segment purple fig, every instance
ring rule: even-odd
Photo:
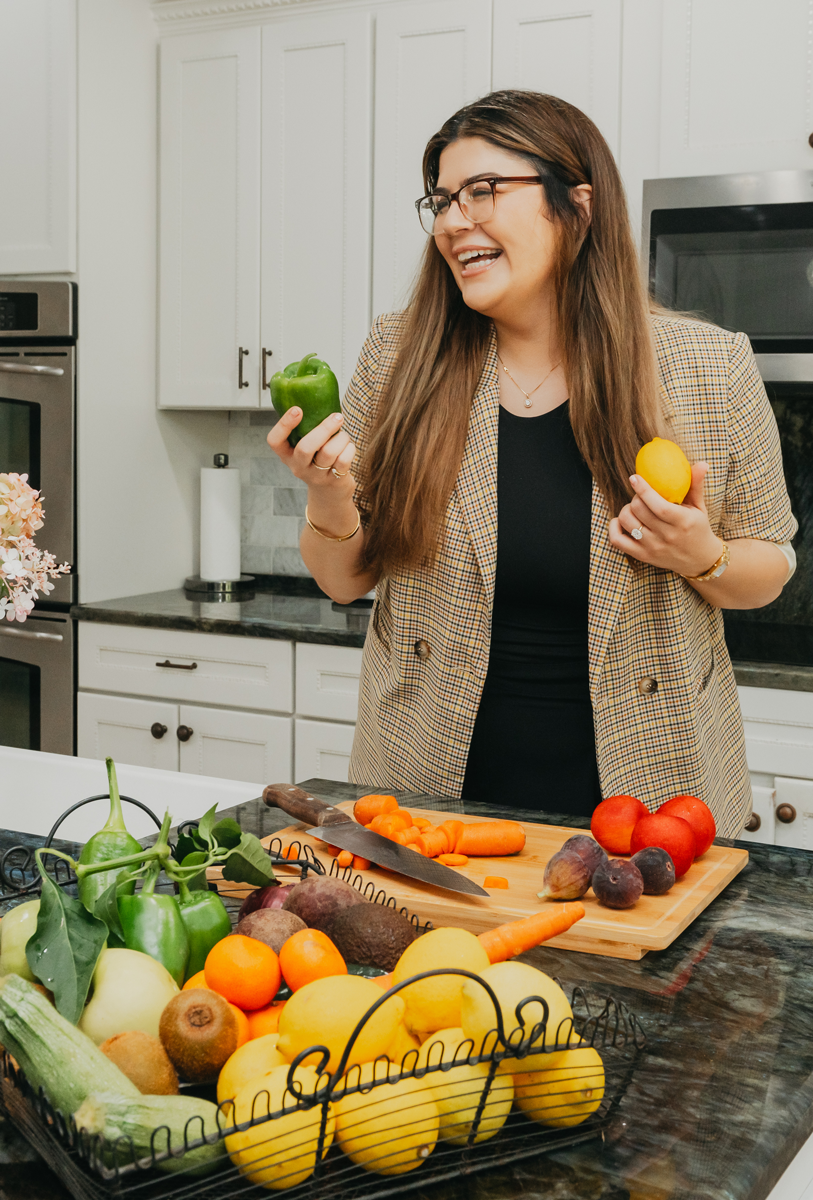
[[[554,854],[546,864],[543,879],[543,889],[536,895],[543,899],[566,900],[576,899],[584,895],[590,886],[590,872],[582,857],[574,851],[563,849]]]
[[[675,870],[674,863],[670,855],[662,848],[655,846],[648,846],[635,853],[630,860],[640,871],[644,882],[644,894],[653,895],[659,895],[664,894],[670,890],[675,881]]]
[[[610,859],[605,863],[601,863],[594,872],[592,880],[593,890],[599,902],[608,907],[616,909],[629,909],[637,902],[644,890],[644,882],[640,870],[630,861],[619,859]]]
[[[599,864],[607,861],[608,855],[595,839],[587,835],[579,834],[571,837],[564,843],[561,849],[575,851],[584,860],[591,877]]]

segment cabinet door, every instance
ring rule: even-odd
[[[0,275],[76,271],[76,0],[5,0],[0,6],[0,141],[3,147],[2,184],[0,191]]]
[[[277,717],[181,704],[180,709],[180,726],[192,731],[187,740],[180,742],[180,768],[182,772],[256,783],[259,791],[270,782],[291,779],[291,756],[292,734],[290,718]]]
[[[743,715],[748,766],[752,772],[809,779],[813,778],[813,693],[768,688],[740,687],[738,691]]]
[[[596,122],[614,152],[618,150],[618,124],[621,60],[621,0],[527,0],[499,0],[494,11],[493,84],[494,89],[521,88],[555,95],[577,106]]]
[[[260,29],[252,27],[167,38],[161,43],[160,176],[159,402],[162,407],[229,408],[256,406],[259,400],[260,93]],[[242,360],[243,387],[240,387],[240,349],[249,353]]]
[[[743,830],[736,836],[740,840],[749,841],[765,844],[774,844],[774,830],[775,794],[774,789],[761,785],[752,785],[753,799],[753,815],[759,820],[758,828],[751,832]]]
[[[318,778],[347,782],[348,770],[355,726],[316,721],[297,719],[295,723],[295,764],[294,777],[296,781]]]
[[[176,730],[178,725],[178,705],[152,700],[141,700],[80,691],[77,695],[77,755],[81,758],[103,759],[110,755],[117,763],[177,771],[179,764]]]
[[[761,0],[672,0],[663,7],[660,175],[665,176],[713,174],[813,167],[813,152],[807,140],[813,126],[809,72],[813,43],[810,0],[784,0],[778,4]]]
[[[776,817],[774,841],[776,845],[796,847],[809,851],[813,849],[813,780],[775,777],[775,809]]]
[[[331,364],[342,390],[349,380],[370,322],[369,286],[370,258],[371,16],[365,12],[326,14],[265,25],[262,48],[263,169],[262,190],[262,346],[274,355],[267,369],[272,372],[313,351]],[[261,403],[271,404],[265,391]]]
[[[490,90],[491,0],[435,0],[431,3],[386,4],[377,17],[376,46],[375,154],[373,270],[373,314],[403,308],[426,241],[413,202],[424,193],[420,166],[427,141],[456,110]]]
[[[300,715],[356,722],[357,717],[362,651],[354,648],[298,643],[296,647],[296,710]]]

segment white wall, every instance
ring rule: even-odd
[[[156,408],[156,276],[157,36],[148,0],[78,0],[78,258],[79,310],[78,383],[78,558],[81,600],[88,602],[179,586],[185,576],[197,571],[198,466],[211,464],[211,455],[228,447],[228,413],[157,413]]]

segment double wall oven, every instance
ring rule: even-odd
[[[53,553],[58,561],[72,563],[73,572],[54,581],[54,590],[39,602],[25,623],[0,621],[0,745],[68,754],[74,754],[75,672],[75,636],[69,608],[76,599],[75,408],[77,305],[76,285],[66,282],[0,281],[0,471],[27,474],[31,485],[42,492],[45,523],[36,538],[37,544]]]

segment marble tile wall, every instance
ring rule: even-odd
[[[309,575],[298,549],[300,534],[305,522],[306,486],[292,475],[266,445],[266,435],[277,419],[272,409],[255,412],[230,412],[228,453],[231,467],[241,470],[242,479],[242,570],[247,573],[305,576]]]

